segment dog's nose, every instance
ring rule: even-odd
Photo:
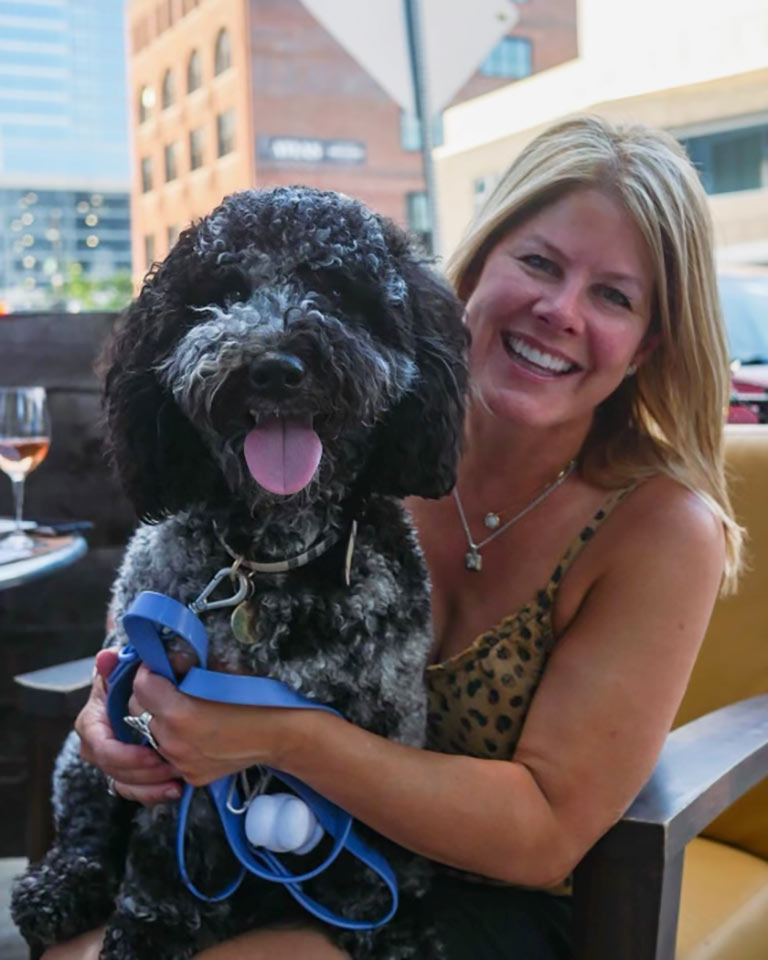
[[[263,357],[251,367],[250,374],[251,384],[258,393],[279,395],[294,391],[299,387],[306,373],[305,367],[299,358],[292,354],[280,353],[270,353]]]

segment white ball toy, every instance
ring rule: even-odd
[[[254,847],[262,847],[277,853],[292,852],[298,854],[309,853],[319,842],[324,832],[312,811],[306,803],[294,794],[279,793],[261,795],[254,798],[248,807],[245,817],[245,832],[248,840]]]

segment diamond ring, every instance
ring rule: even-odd
[[[130,715],[124,717],[124,722],[135,730],[143,737],[144,737],[150,746],[157,751],[159,751],[159,746],[150,729],[150,724],[154,716],[150,712],[145,710],[137,717]]]
[[[115,778],[111,776],[107,775],[105,779],[106,779],[106,790],[108,794],[112,797],[117,797],[118,794],[115,787]]]

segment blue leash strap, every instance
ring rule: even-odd
[[[306,910],[321,921],[346,929],[363,930],[374,929],[387,923],[396,912],[398,904],[397,880],[386,859],[362,840],[354,829],[352,816],[291,775],[269,768],[270,772],[298,795],[310,808],[323,828],[333,839],[331,850],[319,865],[302,874],[293,874],[272,851],[251,846],[245,834],[244,817],[233,813],[227,804],[235,797],[241,805],[235,774],[214,781],[206,787],[217,810],[228,842],[241,867],[237,878],[216,894],[206,895],[193,884],[187,871],[185,849],[186,825],[195,788],[186,784],[180,804],[176,847],[180,873],[187,888],[198,898],[210,902],[217,902],[231,895],[249,872],[269,882],[281,883]],[[125,742],[135,742],[135,733],[124,721],[136,671],[141,662],[176,685],[181,692],[201,699],[246,705],[322,710],[339,715],[336,710],[308,699],[280,682],[269,678],[227,674],[206,669],[208,643],[206,630],[198,617],[185,605],[162,594],[143,591],[122,618],[130,642],[121,651],[108,683],[107,710],[116,737]],[[391,894],[391,905],[384,917],[376,921],[351,920],[333,913],[306,893],[300,884],[317,876],[331,864],[345,848],[381,878]],[[191,668],[181,682],[177,682],[166,653],[161,636],[163,630],[175,634],[188,641],[196,651],[201,666]]]

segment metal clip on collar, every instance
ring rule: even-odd
[[[197,599],[188,605],[190,610],[196,615],[212,610],[236,606],[248,597],[251,587],[250,579],[240,570],[242,558],[238,558],[231,567],[220,569],[200,594]],[[226,577],[230,577],[233,581],[237,577],[238,589],[232,596],[209,602],[208,598]]]

